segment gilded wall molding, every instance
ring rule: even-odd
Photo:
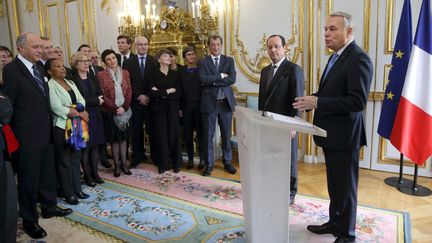
[[[394,4],[394,0],[387,0],[386,9],[386,16],[385,35],[385,41],[384,54],[393,54],[393,18]]]
[[[233,0],[229,0],[230,10],[230,53],[234,58],[240,70],[248,79],[254,83],[259,83],[259,77],[261,69],[265,66],[266,62],[269,64],[268,55],[262,52],[262,47],[265,46],[265,41],[262,40],[266,38],[265,32],[260,42],[261,48],[258,49],[255,58],[249,58],[249,52],[245,47],[244,43],[240,36],[240,5],[239,7],[240,0],[235,1]],[[291,51],[289,47],[294,45],[296,42],[296,37],[299,33],[296,26],[298,24],[301,31],[298,39],[299,47],[294,47],[292,56],[290,55],[286,56],[293,62],[296,63],[300,54],[303,49],[303,29],[304,22],[303,21],[304,11],[299,11],[303,9],[303,1],[299,1],[299,9],[297,18],[299,22],[295,23],[295,14],[292,14],[291,32],[293,35],[289,38],[287,38],[286,46],[287,52]],[[295,10],[295,0],[291,0],[291,8]],[[234,21],[236,21],[236,25],[234,28]],[[234,9],[237,9],[236,13],[234,13]]]
[[[16,0],[12,0],[12,5],[14,16],[14,22],[15,34],[17,38],[20,33],[19,20],[17,10],[17,4]]]
[[[383,85],[382,90],[385,91],[386,89],[387,84],[389,81],[388,79],[390,71],[391,71],[392,65],[390,64],[384,64],[384,69],[383,67],[384,72],[383,77]]]
[[[8,5],[8,1],[6,0],[5,2],[6,16],[8,23],[8,28],[10,43],[10,47],[13,48],[14,44],[14,39],[12,34],[11,25],[9,10]]]
[[[3,1],[1,0],[0,1],[0,18],[2,18],[2,19],[6,16],[7,8],[3,5]],[[5,10],[6,8],[6,12]]]
[[[66,29],[66,42],[67,48],[68,60],[71,56],[70,36],[69,23],[67,4],[76,2],[77,4],[77,12],[78,10],[77,16],[79,25],[79,29],[80,43],[82,43],[82,31],[81,27],[82,21],[81,23],[80,6],[79,1],[75,0],[64,0],[64,13]]]
[[[46,35],[44,25],[45,27],[44,22],[43,14],[42,5],[43,7],[41,0],[38,0],[37,2],[38,6],[38,10],[39,24],[40,34],[41,36],[45,36]]]
[[[314,32],[315,15],[314,12],[314,1],[309,1],[308,10],[308,49],[307,56],[309,68],[308,69],[308,82],[306,83],[307,90],[306,88],[307,95],[313,94],[314,88],[313,90],[314,71],[314,65],[315,61],[313,53],[315,53]],[[312,155],[312,144],[313,146],[312,136],[308,133],[306,136],[306,148],[305,155]],[[307,112],[306,116],[306,120],[310,122],[312,121],[314,111],[310,111],[312,112]],[[321,12],[321,0],[319,0],[318,4],[318,11]],[[318,148],[319,147],[315,146],[314,155],[317,156],[318,154]]]
[[[62,32],[61,31],[60,22],[61,24],[60,18],[60,14],[57,2],[51,2],[53,3],[48,3],[45,8],[46,10],[46,22],[47,32],[46,34],[48,38],[52,40],[51,25],[51,17],[49,11],[50,8],[55,7],[56,10],[58,30],[60,37],[60,46],[63,46],[61,35]]]
[[[363,40],[362,47],[367,53],[369,52],[370,26],[370,20],[371,4],[370,0],[364,0],[363,9]],[[328,0],[326,18],[330,17],[329,16],[333,11],[333,0]],[[328,55],[332,54],[332,51],[328,48],[326,48],[326,54]]]
[[[29,12],[29,13],[34,11],[34,1],[32,0],[26,0],[25,3],[25,11]]]

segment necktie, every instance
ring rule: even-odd
[[[45,94],[44,83],[44,77],[35,64],[32,66],[34,77],[34,78],[39,88],[40,88],[44,95],[47,95]]]
[[[94,76],[96,76],[96,73],[94,69],[93,65],[90,65],[90,70],[89,68],[90,73]]]
[[[325,71],[324,78],[327,76],[328,72],[329,72],[336,61],[339,55],[336,53],[334,53],[331,58],[329,62]]]
[[[123,67],[123,65],[127,58],[126,56],[123,56],[123,60],[121,64],[122,69]]]
[[[145,71],[144,63],[145,57],[143,56],[141,57],[140,58],[140,67],[141,77],[145,76],[144,75],[144,69]]]
[[[214,63],[216,71],[218,72],[219,64],[218,59],[220,59],[216,57],[215,59],[214,57]]]
[[[266,85],[266,89],[267,91],[269,87],[274,75],[274,70],[275,70],[277,66],[276,65],[272,65],[272,66],[269,71],[268,73],[266,83],[267,81]]]

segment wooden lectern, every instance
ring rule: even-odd
[[[291,135],[291,130],[325,137],[327,132],[299,118],[295,118],[274,114],[268,117],[262,116],[262,112],[247,108],[236,106],[235,114],[239,152],[239,157],[245,226],[247,242],[254,243],[272,242],[271,243],[289,242],[289,209],[290,191]]]

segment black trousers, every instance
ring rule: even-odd
[[[357,196],[359,167],[359,149],[355,149],[346,151],[340,151],[327,149],[323,149],[325,157],[328,189],[330,200],[329,213],[330,219],[329,224],[344,237],[355,237],[356,212],[357,208]]]
[[[54,150],[51,144],[41,150],[29,151],[18,151],[17,156],[17,160],[18,164],[17,168],[18,182],[18,197],[20,214],[24,222],[31,223],[38,223],[38,214],[36,204],[38,202],[40,203],[42,208],[48,210],[56,206],[57,202],[56,193],[57,195],[56,184],[56,175],[54,161]]]
[[[144,131],[149,136],[150,150],[151,158],[153,158],[154,151],[153,150],[154,144],[154,140],[152,135],[150,122],[151,122],[150,113],[147,107],[141,105],[135,104],[131,105],[132,112],[131,123],[133,131],[132,142],[132,163],[137,164],[141,162],[145,158],[144,137]]]
[[[200,109],[199,104],[196,105],[192,105],[184,107],[182,111],[183,113],[183,120],[182,122],[186,147],[186,152],[187,150],[189,160],[193,160],[194,154],[194,147],[193,138],[194,132],[195,130],[198,142],[198,148],[200,160],[205,160],[205,147],[203,143],[203,128]]]
[[[58,127],[54,127],[54,143],[56,158],[56,169],[58,177],[58,181],[65,197],[70,197],[81,191],[80,176],[80,167],[81,151],[74,150],[73,148],[65,143],[65,130]]]
[[[9,243],[16,243],[17,223],[17,189],[14,174],[12,170],[11,162],[3,160],[3,154],[0,150],[0,242]]]
[[[155,137],[157,156],[156,155],[157,164],[159,168],[165,170],[169,169],[170,161],[173,169],[180,169],[182,159],[181,158],[181,152],[179,136],[179,110],[169,110],[165,112],[155,112],[152,114],[153,118],[154,130],[155,134],[158,134]]]

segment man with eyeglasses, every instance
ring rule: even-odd
[[[139,36],[135,38],[134,43],[137,53],[137,55],[131,55],[123,64],[123,68],[129,72],[132,89],[132,100],[131,104],[132,114],[131,122],[134,133],[132,139],[132,161],[129,168],[136,168],[140,162],[147,159],[144,147],[144,132],[143,125],[145,122],[145,132],[149,135],[150,143],[150,155],[152,159],[154,155],[153,150],[154,149],[150,123],[150,113],[148,110],[148,105],[151,99],[146,95],[149,90],[149,80],[152,73],[156,68],[154,58],[148,54],[149,43],[147,38],[143,36]]]

